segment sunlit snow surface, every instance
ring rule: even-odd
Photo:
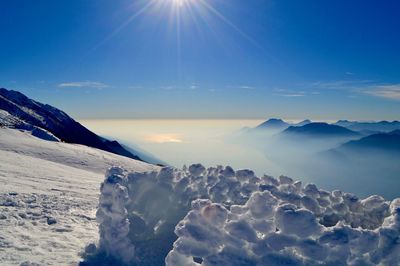
[[[98,238],[98,228],[95,218],[95,214],[98,202],[100,184],[104,178],[104,173],[106,169],[114,165],[120,165],[128,168],[132,171],[143,171],[156,170],[157,167],[96,149],[84,146],[44,140],[34,137],[28,132],[21,132],[14,129],[0,128],[0,265],[41,265],[77,265],[80,259],[79,254],[89,242],[94,241]]]
[[[303,185],[285,176],[275,179],[269,176],[257,177],[252,171],[246,170],[235,171],[230,167],[219,167],[206,169],[201,165],[193,165],[186,169],[180,170],[165,168],[158,172],[141,173],[129,172],[117,167],[110,169],[102,186],[97,219],[100,224],[100,238],[98,246],[90,245],[86,251],[86,261],[88,265],[126,264],[131,265],[229,265],[400,265],[400,198],[389,202],[378,196],[374,196],[364,199],[359,199],[354,195],[337,191],[330,192],[319,189],[314,185]]]

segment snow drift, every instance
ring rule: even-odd
[[[269,176],[258,177],[250,170],[234,171],[230,166],[205,169],[202,165],[193,165],[181,170],[170,168],[164,168],[158,172],[138,173],[129,173],[121,168],[115,167],[110,169],[102,186],[97,218],[100,225],[100,239],[97,247],[90,245],[86,250],[86,265],[108,263],[134,265],[291,265],[400,265],[400,198],[389,202],[377,195],[361,200],[354,195],[337,191],[330,192],[319,189],[313,184],[304,185],[283,175],[277,179]]]

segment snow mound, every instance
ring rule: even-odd
[[[258,177],[250,170],[235,171],[230,167],[206,168],[198,164],[179,170],[171,168],[164,168],[159,171],[143,173],[129,173],[121,168],[115,167],[110,169],[102,186],[97,218],[100,225],[100,238],[98,246],[87,248],[86,257],[87,265],[106,263],[136,265],[314,265],[400,265],[400,199],[389,202],[378,196],[360,199],[354,195],[337,191],[330,192],[319,189],[313,184],[304,185],[283,175],[277,179],[269,176]]]

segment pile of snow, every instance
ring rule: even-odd
[[[98,246],[90,245],[85,252],[88,265],[106,263],[138,265],[294,265],[400,265],[400,199],[389,202],[378,196],[374,196],[361,200],[354,195],[337,191],[330,192],[322,190],[311,184],[304,186],[288,177],[282,176],[278,179],[268,176],[258,177],[250,170],[235,171],[230,167],[219,167],[206,169],[201,165],[194,165],[180,170],[169,168],[146,173],[129,173],[121,168],[115,167],[110,169],[102,186],[97,218],[100,225],[100,238]]]

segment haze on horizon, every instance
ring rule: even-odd
[[[362,120],[395,120],[400,118],[400,52],[400,36],[398,32],[400,4],[394,0],[381,2],[369,0],[323,2],[315,0],[296,2],[284,0],[261,1],[219,0],[195,0],[173,1],[169,0],[67,1],[15,1],[0,1],[0,87],[18,90],[37,100],[59,107],[78,119],[132,118],[187,119],[263,119],[274,117],[294,119],[331,120],[343,119]]]

